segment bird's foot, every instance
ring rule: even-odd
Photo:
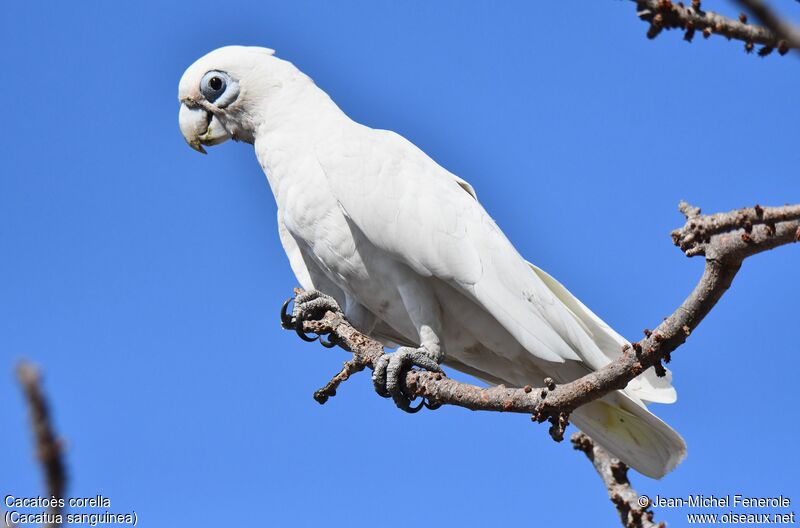
[[[326,311],[331,311],[338,314],[342,314],[342,310],[336,300],[332,297],[316,290],[310,290],[299,294],[293,299],[287,299],[281,309],[281,324],[284,329],[294,329],[298,336],[305,341],[312,342],[319,339],[321,344],[329,348],[336,344],[332,341],[325,341],[319,336],[311,336],[305,333],[303,326],[303,322],[308,319],[317,318],[323,315]],[[288,313],[288,306],[294,300],[293,310],[291,314]]]
[[[423,406],[432,409],[440,407],[424,399],[416,408],[411,405],[412,399],[402,390],[402,383],[408,371],[415,367],[419,367],[432,372],[443,373],[439,363],[427,349],[423,348],[400,347],[395,352],[385,354],[379,358],[373,371],[372,379],[376,392],[383,397],[391,397],[399,408],[410,413],[417,413]]]

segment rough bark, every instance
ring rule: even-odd
[[[474,410],[528,413],[538,422],[551,421],[551,433],[556,440],[562,440],[565,418],[576,408],[615,390],[623,389],[631,380],[651,367],[663,374],[662,361],[670,361],[672,352],[685,342],[687,338],[729,288],[744,259],[752,255],[800,240],[800,205],[777,207],[756,207],[703,216],[697,208],[681,203],[680,208],[687,218],[686,225],[672,233],[673,242],[689,256],[705,255],[705,270],[698,283],[683,303],[652,331],[646,329],[644,338],[623,348],[620,356],[604,367],[572,382],[556,386],[551,380],[543,380],[543,385],[538,387],[508,388],[504,386],[484,387],[463,383],[439,374],[413,370],[405,378],[405,389],[408,395],[424,398],[432,403],[454,405]],[[360,333],[339,315],[327,311],[321,319],[305,321],[304,328],[308,332],[331,336],[335,343],[354,354],[343,370],[323,388],[315,393],[315,399],[322,403],[335,394],[337,386],[354,373],[367,367],[371,368],[384,352],[381,344]]]
[[[457,381],[439,373],[412,370],[406,374],[404,390],[408,396],[423,398],[429,408],[453,405],[473,410],[524,413],[530,413],[535,422],[550,422],[549,432],[556,441],[562,440],[570,413],[580,406],[626,386],[631,380],[652,366],[660,376],[665,374],[662,362],[669,362],[673,351],[681,346],[728,289],[745,259],[758,253],[800,241],[800,205],[773,207],[756,206],[712,215],[702,215],[699,209],[682,201],[679,208],[686,218],[685,226],[672,232],[673,242],[688,256],[705,256],[706,265],[699,282],[681,305],[652,331],[646,329],[644,338],[622,348],[620,356],[602,368],[574,381],[557,386],[550,378],[542,380],[542,386],[513,388],[503,386],[481,387]],[[303,329],[307,332],[329,336],[329,341],[352,353],[353,357],[329,383],[313,395],[322,404],[336,394],[337,387],[353,374],[366,368],[372,369],[384,351],[381,344],[358,331],[341,315],[328,311],[317,319],[303,321]],[[589,456],[603,478],[626,526],[655,526],[651,514],[633,509],[631,499],[636,497],[626,478],[621,480],[619,462],[608,462],[609,455],[582,434],[572,441]]]
[[[616,508],[622,524],[626,528],[665,528],[665,523],[655,523],[653,519],[653,512],[649,507],[650,503],[647,497],[639,496],[628,480],[628,467],[622,462],[615,458],[602,448],[594,443],[590,437],[583,433],[577,432],[572,434],[571,441],[574,448],[583,452],[591,462],[605,485],[609,498]]]

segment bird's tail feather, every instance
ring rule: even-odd
[[[686,446],[681,436],[668,425],[648,410],[623,393],[617,392],[602,399],[591,402],[574,411],[571,418],[575,425],[613,455],[632,468],[645,475],[657,479],[662,477],[680,463],[686,455]]]
[[[591,337],[597,346],[606,357],[602,362],[592,365],[594,369],[600,368],[604,363],[613,360],[621,355],[623,346],[630,343],[595,314],[558,281],[543,270],[532,263],[528,263],[531,268],[558,299],[562,302],[569,312]],[[671,383],[672,378],[671,373],[667,368],[667,375],[663,377],[658,377],[653,369],[649,369],[631,381],[626,389],[631,395],[641,400],[662,403],[674,403],[677,398],[676,392]]]

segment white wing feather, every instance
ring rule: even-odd
[[[527,263],[553,293],[569,310],[571,314],[583,327],[605,356],[604,364],[617,358],[622,352],[622,346],[630,343],[596,315],[554,278],[533,264]],[[631,395],[645,401],[668,404],[676,402],[677,396],[676,392],[672,384],[672,372],[666,369],[667,375],[663,377],[658,377],[653,369],[649,369],[629,383],[625,390]]]
[[[617,357],[626,341],[548,274],[523,259],[479,203],[470,184],[443,169],[415,146],[397,134],[363,128],[361,133],[343,143],[340,137],[333,148],[318,148],[319,159],[344,212],[372,243],[426,276],[433,276],[448,282],[488,311],[531,353],[540,359],[555,362],[577,359],[596,371]],[[648,371],[628,385],[631,396],[642,400],[670,403],[676,399],[670,376],[658,379],[653,371]]]
[[[539,359],[558,363],[568,360],[583,361],[593,368],[607,359],[582,327],[520,255],[474,197],[470,186],[439,166],[412,144],[397,134],[364,128],[365,132],[318,147],[317,156],[343,211],[373,245],[405,263],[421,275],[435,277],[448,283],[486,309],[527,350]]]

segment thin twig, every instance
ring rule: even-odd
[[[41,378],[37,369],[29,363],[21,362],[17,368],[17,376],[23,390],[29,411],[31,427],[34,436],[37,458],[42,466],[48,498],[64,498],[66,487],[66,472],[63,456],[62,444],[54,432],[47,402],[41,387]],[[61,518],[64,509],[58,505],[49,507],[47,511],[49,520]],[[62,524],[53,522],[44,525],[49,528],[56,528]]]
[[[341,371],[336,375],[323,387],[314,393],[314,398],[318,403],[322,404],[326,403],[329,398],[335,396],[338,386],[345,381],[352,375],[363,370],[368,366],[364,363],[355,359],[352,359],[345,362]]]
[[[663,0],[633,0],[637,5],[637,13],[640,19],[649,23],[648,38],[656,38],[663,30],[678,29],[684,32],[684,40],[691,42],[698,31],[705,38],[716,35],[743,42],[748,53],[753,51],[756,44],[762,46],[758,53],[762,57],[776,50],[782,55],[793,49],[800,49],[800,41],[797,37],[798,29],[774,16],[771,11],[760,0],[736,0],[743,4],[747,3],[754,13],[760,8],[763,18],[757,16],[765,25],[761,26],[748,23],[746,16],[740,16],[737,20],[711,11],[702,10],[701,1],[695,0],[686,6],[681,1]]]
[[[583,452],[592,463],[605,485],[609,498],[615,506],[619,514],[623,526],[627,528],[665,528],[665,523],[654,523],[653,518],[653,512],[649,508],[649,498],[642,496],[640,497],[631,485],[628,476],[628,467],[599,446],[595,444],[591,438],[584,433],[576,432],[571,437],[571,441],[575,449]]]

